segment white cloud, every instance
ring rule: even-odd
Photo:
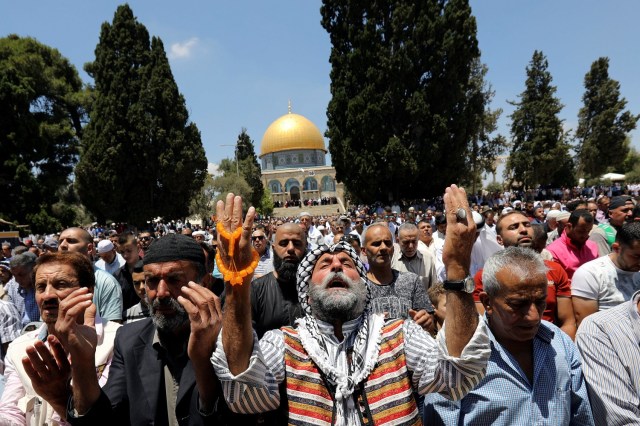
[[[197,37],[193,37],[186,41],[174,43],[170,46],[170,51],[168,55],[170,59],[174,59],[189,58],[200,41]]]
[[[210,175],[215,176],[221,175],[221,173],[219,169],[219,165],[214,163],[208,163],[208,167],[207,170]]]

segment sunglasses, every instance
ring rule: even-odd
[[[143,241],[150,241],[151,239],[151,237],[141,237],[140,240]]]
[[[354,223],[358,224],[362,224],[365,222],[361,220],[358,220]]]
[[[252,241],[261,240],[259,241],[264,240],[265,237],[263,236],[252,236],[251,239]]]

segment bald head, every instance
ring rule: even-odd
[[[275,236],[275,240],[276,244],[282,238],[284,234],[297,234],[300,238],[304,240],[306,245],[306,238],[304,229],[298,224],[289,222],[285,223],[277,228]]]
[[[387,231],[385,232],[388,233],[388,238],[391,238],[391,231],[390,231],[387,223],[385,222],[376,222],[368,227],[365,231],[364,236],[364,242],[365,246],[370,239],[371,239],[371,235],[375,232],[373,231],[384,232],[380,230],[382,229]]]
[[[65,229],[60,235],[59,240],[59,250],[62,251],[78,252],[90,256],[93,249],[93,240],[89,232],[82,228],[75,227]]]

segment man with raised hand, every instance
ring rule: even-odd
[[[65,419],[67,401],[70,395],[69,379],[70,369],[68,356],[54,335],[58,322],[63,316],[65,321],[82,324],[89,316],[94,327],[92,344],[94,352],[85,367],[85,374],[94,380],[99,388],[106,382],[113,354],[114,338],[119,325],[101,318],[91,300],[95,281],[93,267],[89,259],[81,254],[69,252],[46,253],[39,258],[33,271],[36,301],[44,324],[36,330],[27,333],[14,340],[10,346],[6,358],[6,386],[0,401],[0,425],[34,424],[39,425],[57,425]],[[75,357],[70,361],[76,363]]]
[[[479,321],[470,292],[474,290],[468,272],[476,225],[457,212],[462,211],[471,217],[465,191],[453,185],[447,189],[444,197],[449,225],[444,255],[448,270],[447,317],[445,327],[436,341],[412,320],[385,321],[383,315],[371,313],[365,269],[350,244],[343,242],[310,250],[298,268],[298,293],[305,315],[295,326],[267,332],[260,342],[251,327],[250,286],[254,255],[251,249],[250,234],[256,210],[252,206],[242,222],[242,199],[231,194],[217,204],[217,214],[226,232],[219,237],[220,256],[228,275],[225,280],[232,280],[236,285],[227,285],[222,334],[211,359],[223,386],[224,394],[231,409],[245,414],[277,409],[288,409],[288,422],[345,425],[419,423],[419,416],[413,393],[438,392],[460,400],[483,376],[490,350],[486,328]],[[278,385],[286,389],[287,400],[281,400]],[[394,392],[379,392],[383,385]]]
[[[189,425],[216,424],[218,411],[219,384],[209,360],[221,325],[219,299],[201,283],[206,273],[204,252],[190,236],[170,234],[155,241],[143,258],[146,290],[151,317],[122,327],[116,335],[113,361],[107,382],[103,390],[89,372],[94,355],[95,330],[90,318],[83,324],[65,320],[56,326],[56,335],[72,358],[73,399],[69,401],[67,419],[71,424],[92,426],[98,424],[131,425]]]

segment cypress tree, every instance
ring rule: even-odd
[[[239,169],[248,185],[252,188],[252,193],[249,201],[252,206],[260,209],[264,192],[264,187],[261,178],[261,169],[255,153],[254,143],[244,127],[238,137],[236,144],[237,154],[237,161],[239,161]]]
[[[526,187],[533,187],[539,184],[557,187],[574,184],[573,163],[569,154],[569,145],[562,127],[562,121],[558,116],[563,106],[555,95],[556,87],[552,85],[552,77],[548,69],[548,61],[542,52],[536,50],[526,70],[527,76],[524,90],[519,96],[520,102],[512,102],[516,107],[511,116],[512,122],[511,129],[512,145],[506,171],[512,173],[513,179]]]
[[[322,0],[322,24],[329,34],[331,42],[331,99],[327,109],[329,147],[337,179],[345,183],[347,190],[361,201],[423,197],[440,194],[446,185],[463,180],[469,146],[478,130],[466,124],[471,115],[484,115],[484,105],[470,102],[468,96],[472,83],[473,64],[480,56],[476,35],[476,23],[467,0],[429,0],[418,2],[403,0],[383,2],[359,2],[351,0]]]
[[[609,171],[623,171],[622,165],[629,152],[629,147],[626,141],[628,133],[634,129],[640,116],[634,116],[628,111],[623,111],[627,103],[626,99],[620,97],[620,86],[619,82],[610,78],[608,73],[609,59],[605,57],[601,57],[592,63],[590,70],[585,76],[584,80],[585,92],[582,98],[584,105],[579,112],[579,122],[576,134],[579,163],[580,170],[586,178],[595,178]]]
[[[116,10],[113,21],[102,25],[100,39],[95,51],[96,61],[85,65],[85,70],[94,80],[94,100],[82,144],[82,154],[76,170],[76,183],[79,195],[86,206],[101,222],[108,219],[140,225],[155,216],[174,218],[188,215],[189,202],[203,185],[207,163],[197,126],[189,121],[184,99],[176,86],[161,40],[155,37],[150,41],[146,27],[137,21],[128,5],[122,5]]]

